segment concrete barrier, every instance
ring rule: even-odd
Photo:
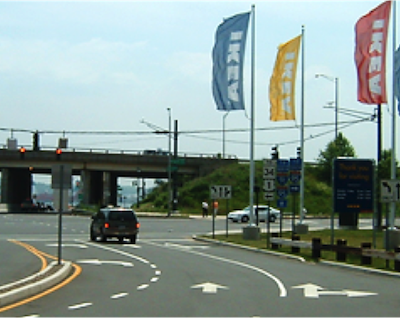
[[[0,286],[0,307],[2,307],[40,293],[56,285],[62,281],[71,273],[72,267],[71,262],[64,262],[60,265],[53,261],[48,267],[42,271],[18,281],[6,285]]]

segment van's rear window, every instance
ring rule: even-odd
[[[109,218],[109,220],[120,221],[131,221],[135,220],[135,216],[134,216],[133,212],[129,211],[110,211]]]

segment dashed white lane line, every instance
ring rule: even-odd
[[[154,283],[152,282],[157,282],[159,279],[159,277],[153,277],[150,281],[150,282]]]
[[[123,293],[116,294],[110,297],[112,299],[118,299],[124,297],[125,297],[129,294],[125,292]]]
[[[69,310],[74,310],[84,308],[92,305],[92,303],[91,303],[87,302],[89,303],[84,303],[73,305],[68,307]]]
[[[149,284],[143,284],[139,286],[138,285],[137,290],[143,290],[149,287]]]

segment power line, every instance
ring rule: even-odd
[[[57,130],[44,130],[40,131],[15,128],[0,128],[0,131],[30,133],[34,133],[37,131],[41,134],[74,135],[107,135],[112,136],[153,135],[163,135],[168,134],[168,130],[165,130],[161,127],[146,122],[145,124],[155,131],[95,131]],[[196,136],[199,134],[214,134],[223,132],[219,129],[209,129],[205,130],[178,131],[178,135],[186,135],[186,137],[212,141],[221,142],[221,138],[216,138],[204,136]],[[356,124],[364,122],[375,122],[375,117],[368,116],[357,120],[339,122],[340,126],[342,130]],[[267,127],[255,128],[256,131],[267,131],[286,130],[299,129],[298,124],[294,125],[277,127]],[[305,138],[305,141],[315,139],[335,131],[331,129],[315,134],[313,134]],[[307,124],[303,126],[306,128],[318,128],[331,126],[335,123],[328,123]],[[225,132],[238,133],[248,132],[250,128],[237,128],[233,129],[225,129]],[[280,145],[285,145],[299,143],[298,139],[294,140],[285,141],[277,143]],[[248,144],[248,141],[233,140],[225,140],[230,143],[239,144]],[[268,143],[257,142],[256,145],[263,145],[267,146],[272,145],[277,145],[276,141]]]
[[[31,130],[16,128],[0,128],[0,131],[33,133],[37,131],[41,134],[76,135],[135,135],[158,134],[168,134],[168,130],[162,128],[157,126],[153,126],[158,128],[154,131],[93,131],[71,130]],[[178,131],[178,134],[197,134],[216,133],[220,133],[223,131],[220,129],[208,129],[206,130],[184,130]],[[255,128],[256,131],[265,131],[284,130],[297,129],[300,127],[297,125],[291,125],[293,126],[271,127],[267,127]],[[318,123],[314,124],[305,124],[304,127],[307,128],[316,128],[330,126],[335,124],[329,123]],[[339,124],[350,124],[362,122],[367,121],[373,121],[370,116],[356,121],[344,121]],[[251,129],[247,128],[236,128],[232,129],[225,129],[225,132],[247,132]]]

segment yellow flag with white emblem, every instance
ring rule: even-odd
[[[300,43],[301,39],[301,34],[286,43],[279,45],[276,61],[273,73],[270,79],[269,93],[270,107],[270,121],[295,120],[295,86],[296,74]]]

